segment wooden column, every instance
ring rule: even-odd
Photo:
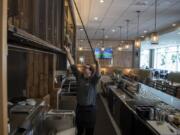
[[[7,116],[7,0],[0,0],[0,135],[7,135]]]

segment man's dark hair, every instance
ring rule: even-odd
[[[95,71],[94,67],[90,64],[85,64],[85,66],[89,66],[89,70],[93,73],[90,75],[93,75]]]

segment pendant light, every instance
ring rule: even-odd
[[[135,40],[135,46],[136,48],[140,48],[141,46],[141,40],[139,36],[139,21],[140,15],[140,11],[136,11],[137,13],[138,20],[137,27],[137,38]]]
[[[130,20],[127,19],[126,21],[127,25],[127,30],[126,41],[127,39],[125,46],[126,49],[130,48],[129,47],[128,35],[129,33],[128,34],[129,30],[129,24]]]
[[[81,37],[81,33],[82,29],[80,27],[80,36],[79,49],[77,50],[82,51],[83,51],[83,48],[81,44],[82,40]]]
[[[118,51],[121,51],[122,49],[121,44],[122,46],[121,42],[122,44],[121,39],[121,34],[122,26],[119,26],[119,31],[120,29],[119,33],[120,31],[120,43],[118,47]]]
[[[159,35],[157,31],[156,32],[157,18],[157,0],[155,0],[155,5],[154,3],[155,7],[155,19],[154,28],[154,32],[151,33],[151,44],[158,44],[159,40]]]
[[[81,45],[79,48],[79,51],[82,51],[83,49]]]
[[[102,29],[103,34],[102,37],[102,44],[101,51],[104,51],[105,50],[104,45],[104,29]]]

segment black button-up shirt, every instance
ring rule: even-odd
[[[76,78],[77,82],[77,103],[80,105],[86,106],[89,105],[96,105],[96,96],[97,92],[96,87],[98,82],[100,78],[100,75],[96,72],[92,77],[88,78],[88,79],[83,76],[84,75],[80,73],[75,65],[72,65],[71,68],[72,72]]]

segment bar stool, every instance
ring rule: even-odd
[[[151,87],[154,87],[155,86],[155,82],[153,80],[149,79],[147,85]]]
[[[165,90],[164,86],[162,82],[163,81],[157,80],[155,86],[156,89],[163,91]]]
[[[166,87],[165,92],[168,94],[174,96],[176,96],[176,91],[177,93],[176,87],[173,86],[168,83],[165,83],[165,89]]]

